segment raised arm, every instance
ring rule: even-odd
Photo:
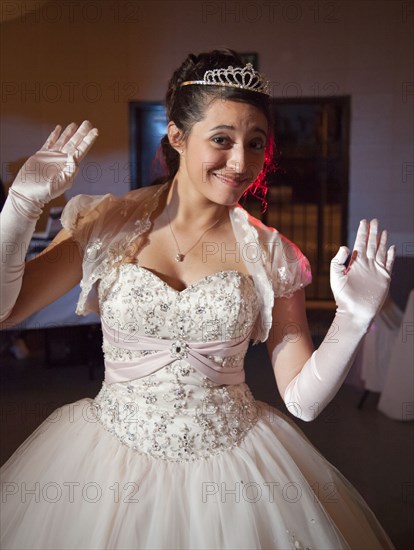
[[[99,132],[86,120],[78,129],[77,124],[70,124],[62,133],[60,125],[56,127],[40,150],[28,159],[19,172],[9,191],[8,196],[0,216],[1,242],[1,250],[0,275],[1,279],[0,300],[0,323],[4,326],[9,326],[21,320],[66,292],[80,280],[81,259],[75,244],[67,232],[61,232],[58,237],[46,251],[27,264],[25,272],[25,256],[37,221],[45,204],[71,187],[81,162],[96,139]]]
[[[313,420],[333,398],[342,384],[353,362],[357,350],[372,321],[381,308],[388,292],[392,268],[395,256],[395,246],[390,247],[387,251],[387,234],[384,230],[378,240],[378,220],[373,220],[369,223],[363,219],[359,227],[349,267],[344,267],[350,251],[342,246],[331,263],[331,286],[337,306],[334,320],[325,338],[319,348],[312,353],[307,323],[303,321],[304,303],[299,290],[290,300],[280,299],[275,301],[274,320],[280,327],[273,342],[268,341],[268,348],[271,355],[277,383],[284,401],[291,413],[305,421]]]

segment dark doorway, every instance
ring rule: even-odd
[[[277,229],[297,245],[308,258],[312,266],[313,283],[307,290],[307,297],[316,300],[328,300],[332,299],[329,281],[329,272],[330,262],[341,244],[347,243],[348,208],[348,192],[350,97],[345,97],[320,98],[274,99],[274,111],[277,171],[268,178],[269,188],[267,197],[268,207],[264,213],[260,212],[261,205],[249,199],[246,203],[246,208],[268,225]]]

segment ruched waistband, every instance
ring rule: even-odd
[[[249,334],[229,341],[220,340],[201,342],[193,342],[180,339],[171,340],[128,333],[109,326],[102,318],[102,329],[105,341],[114,347],[135,351],[150,351],[154,353],[129,361],[116,361],[105,359],[105,382],[109,384],[131,380],[144,377],[180,359],[187,361],[191,366],[214,382],[220,384],[240,384],[246,379],[242,360],[239,365],[232,367],[224,367],[212,360],[207,356],[218,356],[223,358],[246,352],[249,344]]]

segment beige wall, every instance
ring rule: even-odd
[[[258,51],[261,69],[272,79],[276,96],[351,94],[350,241],[359,218],[376,216],[388,227],[400,254],[412,254],[413,192],[413,107],[414,89],[412,37],[414,13],[413,1],[387,0],[223,1],[91,0],[13,1],[1,0],[1,51],[1,144],[2,180],[9,185],[18,162],[38,148],[55,124],[89,119],[100,129],[100,137],[68,197],[80,192],[121,194],[128,190],[128,100],[162,100],[169,75],[190,51],[195,53],[218,46],[228,46],[243,52]]]

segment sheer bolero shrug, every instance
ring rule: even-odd
[[[109,288],[111,280],[115,281],[117,277],[117,267],[125,257],[138,251],[140,239],[151,227],[150,217],[157,206],[160,195],[167,189],[169,184],[134,189],[122,197],[107,194],[102,196],[82,195],[75,196],[67,203],[62,214],[62,226],[69,231],[82,250],[83,256],[83,275],[81,283],[81,292],[76,311],[80,316],[93,312],[100,313],[96,283],[105,276],[105,285]],[[272,321],[272,310],[275,297],[291,297],[294,292],[310,283],[312,279],[308,260],[294,244],[276,230],[268,227],[252,216],[239,205],[229,207],[230,218],[238,247],[237,253],[244,262],[255,283],[260,307],[260,312],[251,336],[256,343],[267,339]]]

